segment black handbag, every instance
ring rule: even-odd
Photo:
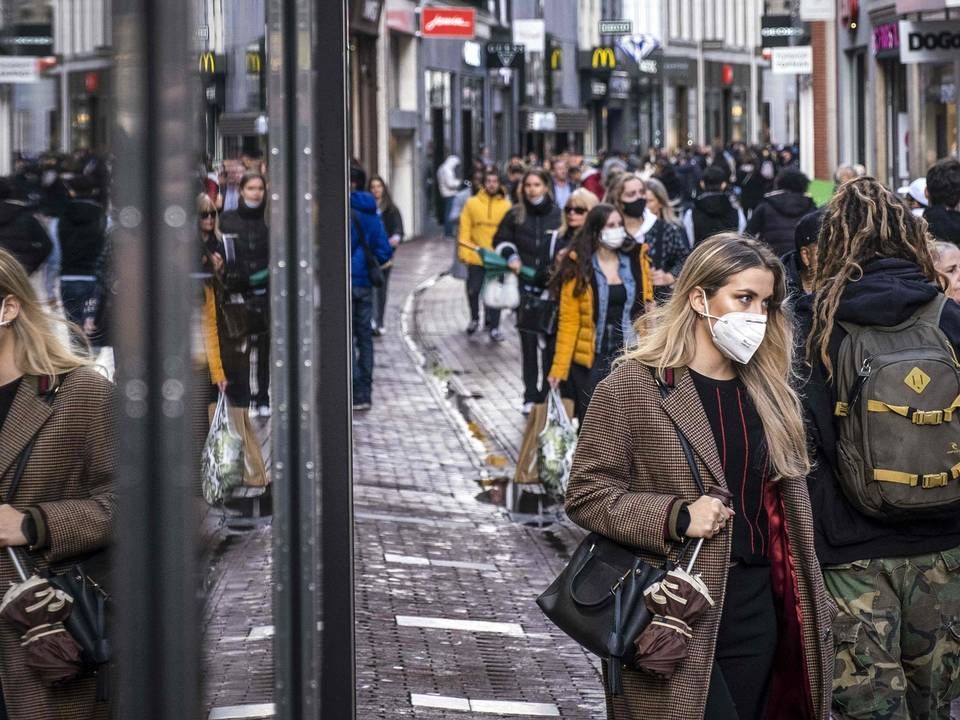
[[[523,293],[517,312],[517,329],[523,332],[537,333],[551,336],[556,334],[559,309],[558,303],[553,299],[530,293]]]
[[[607,669],[607,685],[611,695],[622,695],[622,667],[632,665],[635,647],[634,641],[653,619],[644,601],[644,590],[661,579],[682,560],[694,541],[687,540],[674,563],[667,558],[662,567],[655,567],[640,557],[632,550],[596,533],[591,533],[581,542],[567,566],[537,600],[538,606],[551,621],[579,644],[602,659]],[[677,427],[677,434],[694,480],[701,495],[707,494],[689,442]],[[665,397],[672,382],[672,371],[668,370],[666,384],[654,373],[661,395]]]
[[[359,243],[364,255],[366,267],[370,281],[372,287],[377,288],[383,287],[385,280],[383,269],[375,255],[369,246],[361,223],[357,217],[355,212],[351,212],[351,218],[352,222],[357,232]]]
[[[105,667],[112,659],[112,647],[107,635],[106,622],[109,596],[87,573],[84,567],[107,557],[106,550],[84,556],[83,562],[73,563],[67,571],[55,573],[47,569],[40,571],[35,570],[25,554],[18,548],[8,548],[18,559],[20,565],[28,575],[34,572],[50,581],[55,587],[68,593],[73,599],[73,608],[64,623],[65,628],[79,645],[85,674],[97,675],[97,700],[105,702],[108,698],[108,674]],[[18,458],[11,483],[5,498],[6,505],[13,502],[35,442],[35,436],[25,447]],[[56,384],[41,395],[48,404],[52,405],[60,384]]]
[[[244,308],[245,334],[249,336],[263,335],[269,332],[270,304],[269,294],[265,292],[261,294],[246,294],[244,297]]]

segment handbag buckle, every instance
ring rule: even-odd
[[[616,583],[611,587],[611,594],[615,594],[625,581],[634,571],[629,569],[624,575],[620,577]]]

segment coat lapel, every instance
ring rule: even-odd
[[[38,396],[38,385],[36,376],[24,376],[0,433],[0,478],[4,477],[16,459],[32,438],[40,429],[53,412],[52,407]],[[4,489],[8,483],[3,483]]]
[[[662,408],[673,421],[689,442],[694,451],[705,464],[720,486],[727,488],[726,482],[715,439],[692,378],[686,370],[681,370],[675,373],[675,385],[661,401]]]

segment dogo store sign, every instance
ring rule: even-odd
[[[919,63],[952,62],[960,52],[960,22],[952,21],[920,22],[900,21],[899,26],[900,60],[902,64]]]

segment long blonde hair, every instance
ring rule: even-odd
[[[734,275],[753,268],[767,269],[774,274],[774,293],[769,303],[765,338],[750,363],[734,365],[759,414],[766,436],[769,457],[777,476],[785,478],[803,478],[809,473],[810,467],[801,402],[790,384],[793,377],[793,318],[786,303],[787,291],[783,265],[766,244],[736,233],[720,233],[703,242],[688,257],[669,301],[663,306],[641,317],[637,323],[638,343],[628,350],[620,361],[635,360],[657,370],[662,376],[666,368],[687,367],[695,357],[696,327],[699,317],[688,301],[689,293],[701,287],[710,298]]]
[[[676,223],[677,219],[666,188],[661,181],[655,178],[650,178],[645,181],[646,189],[654,195],[661,206],[659,217],[663,222],[671,224]]]
[[[46,376],[53,381],[57,376],[78,368],[94,365],[91,360],[76,353],[62,341],[57,331],[57,324],[66,324],[69,332],[79,343],[89,348],[83,332],[73,324],[52,315],[44,309],[23,267],[15,257],[5,250],[0,249],[0,297],[14,297],[20,304],[19,314],[6,329],[15,333],[14,358],[17,369],[27,375]]]
[[[641,197],[646,188],[646,183],[638,174],[631,172],[625,172],[616,177],[615,181],[611,184],[603,200],[604,203],[613,205],[622,216],[624,215],[624,209],[622,197],[626,184],[632,181],[636,181],[640,183],[642,188]]]

